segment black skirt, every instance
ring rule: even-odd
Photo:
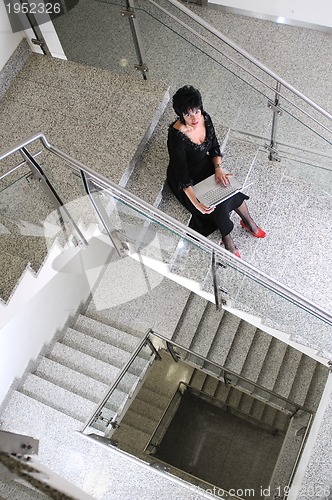
[[[244,200],[249,200],[248,196],[240,192],[216,206],[215,210],[209,214],[203,214],[195,208],[183,190],[177,185],[177,181],[168,170],[167,180],[171,189],[180,202],[192,215],[189,225],[189,227],[195,230],[206,237],[218,229],[223,237],[227,235],[233,230],[234,225],[230,218],[230,213],[241,205]],[[201,171],[199,177],[194,179],[194,184],[206,178],[214,173],[214,167],[210,161],[206,161],[204,167]]]

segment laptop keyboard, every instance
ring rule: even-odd
[[[212,189],[207,193],[205,193],[204,198],[204,202],[206,206],[211,206],[220,201],[220,199],[226,196],[226,197],[230,194],[235,193],[237,190],[230,184],[226,186],[225,186],[221,184],[216,187]]]

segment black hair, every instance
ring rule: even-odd
[[[178,91],[174,94],[172,102],[174,111],[178,115],[179,119],[183,123],[185,123],[183,116],[183,114],[193,109],[199,108],[203,113],[203,107],[202,98],[200,93],[197,89],[190,85],[186,85],[177,90]]]

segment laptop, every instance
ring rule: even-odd
[[[200,182],[194,185],[193,188],[196,198],[207,207],[215,206],[221,203],[240,191],[244,186],[233,176],[229,176],[228,178],[230,182],[226,187],[221,183],[217,183],[215,180],[215,176],[213,173],[212,175]]]

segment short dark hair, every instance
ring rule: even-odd
[[[190,85],[186,85],[177,90],[177,92],[173,96],[172,102],[174,111],[179,117],[180,121],[184,123],[183,114],[189,110],[199,108],[203,113],[203,107],[202,98],[200,93],[197,89]]]

